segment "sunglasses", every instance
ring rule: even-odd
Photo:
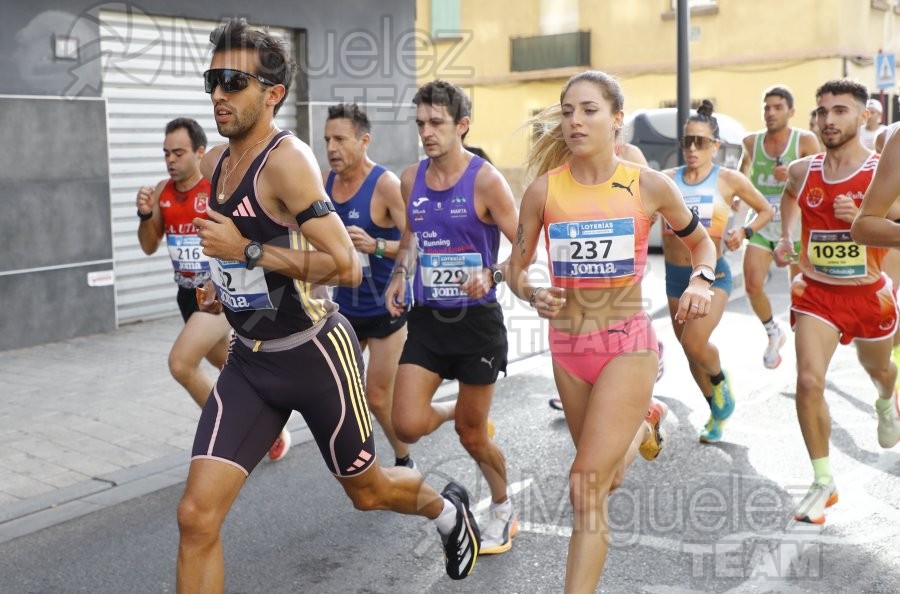
[[[258,75],[234,69],[211,69],[204,72],[205,92],[211,94],[218,85],[225,93],[235,93],[243,90],[248,86],[250,78],[254,78],[264,85],[269,86],[273,86],[277,84]]]
[[[690,149],[692,145],[700,150],[704,150],[716,142],[716,139],[703,136],[691,135],[683,137],[682,143],[683,149]]]

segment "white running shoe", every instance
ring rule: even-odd
[[[797,521],[816,524],[820,525],[825,523],[825,509],[837,503],[838,499],[838,492],[833,481],[827,485],[818,482],[814,482],[809,489],[806,495],[797,507],[794,513],[794,519]]]
[[[274,462],[283,459],[286,455],[291,445],[291,433],[285,428],[283,428],[279,436],[272,445],[268,453],[269,459]]]
[[[505,511],[495,504],[491,504],[490,517],[487,525],[483,530],[481,534],[482,541],[480,554],[485,555],[502,553],[510,550],[512,545],[511,540],[518,533],[519,525],[519,519],[511,502]]]
[[[764,366],[769,369],[775,369],[780,365],[782,358],[779,351],[784,345],[786,341],[786,335],[782,330],[780,325],[776,324],[774,331],[768,335],[768,344],[763,357]]]
[[[898,391],[896,387],[890,400],[878,399],[875,404],[875,408],[878,418],[878,441],[880,446],[886,449],[891,448],[900,442],[900,403],[898,403]]]

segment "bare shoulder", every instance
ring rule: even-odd
[[[799,181],[805,176],[814,157],[814,155],[809,155],[797,159],[791,162],[788,167],[788,172],[789,178],[793,181]]]
[[[678,168],[669,168],[659,172],[667,176],[672,179],[674,179],[676,172]]]
[[[674,187],[673,177],[678,168],[669,169],[662,171],[657,171],[650,168],[641,168],[640,181],[642,192],[647,191],[651,192],[663,191],[667,191]]]
[[[719,171],[719,178],[731,185],[734,185],[748,179],[743,174],[736,170],[724,166],[720,166]]]
[[[620,157],[622,160],[630,162],[637,165],[646,166],[648,165],[646,158],[640,148],[631,143],[624,143],[622,146],[622,151]]]
[[[211,180],[215,167],[228,145],[226,144],[221,144],[210,149],[205,152],[202,158],[200,166],[202,175]]]
[[[805,171],[809,166],[815,156],[816,155],[808,155],[799,158],[793,161],[789,165],[789,172],[792,172],[796,170],[801,170]]]
[[[821,149],[818,138],[814,133],[808,130],[804,130],[800,129],[798,141],[799,152],[801,156],[808,156],[820,152]]]
[[[385,170],[378,178],[376,185],[376,190],[380,191],[383,190],[391,190],[395,189],[399,190],[400,184],[400,179],[396,174],[386,168]]]
[[[499,170],[492,164],[485,161],[478,170],[475,181],[476,190],[482,190],[487,191],[491,190],[504,189],[511,194],[507,180]]]
[[[535,196],[546,197],[549,183],[548,181],[549,177],[549,173],[544,173],[530,182],[526,189],[523,197],[523,201],[530,196]]]
[[[737,170],[725,167],[719,167],[719,180],[732,192],[742,192],[754,189],[749,179],[744,174]]]
[[[303,183],[311,183],[314,179],[319,185],[323,184],[320,168],[311,148],[305,142],[294,136],[286,136],[270,151],[260,175],[266,177],[275,176],[280,178],[297,180],[298,175]]]
[[[373,194],[373,200],[377,200],[387,208],[398,207],[403,208],[401,185],[399,177],[390,170],[385,169],[383,173],[378,178],[376,182]]]
[[[523,194],[520,207],[520,218],[531,216],[536,216],[543,221],[543,213],[547,198],[548,192],[548,174],[544,173],[530,182]]]
[[[408,166],[404,168],[400,175],[401,183],[411,185],[415,178],[419,167],[419,163],[415,163]]]

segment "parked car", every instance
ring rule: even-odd
[[[659,109],[637,110],[626,117],[624,128],[626,142],[630,142],[640,148],[651,167],[660,170],[677,167],[681,149],[678,143],[677,124],[677,110],[673,108],[661,108]],[[744,127],[735,119],[723,113],[713,113],[719,125],[721,143],[720,148],[714,158],[714,162],[735,169],[739,168],[742,152],[742,142],[747,133]],[[661,249],[661,224],[659,220],[652,228],[649,243],[650,248]],[[691,114],[697,113],[691,109]]]

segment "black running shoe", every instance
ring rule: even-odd
[[[449,482],[442,492],[442,496],[448,500],[456,509],[456,522],[454,527],[448,535],[441,535],[445,554],[447,573],[451,579],[460,580],[468,576],[472,571],[476,563],[481,544],[479,528],[469,507],[469,498],[465,488],[454,482]]]

